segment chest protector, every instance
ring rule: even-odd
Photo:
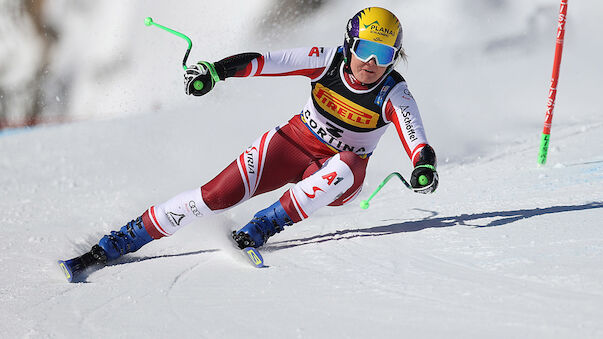
[[[399,73],[392,71],[376,85],[365,90],[354,90],[343,82],[347,81],[343,77],[343,50],[339,48],[328,68],[323,76],[312,82],[312,88],[311,99],[302,114],[302,120],[322,142],[339,151],[350,151],[360,154],[369,154],[374,150],[388,123],[384,118],[384,111],[385,99],[393,87],[404,80]]]

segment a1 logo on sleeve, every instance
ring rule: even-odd
[[[320,54],[324,52],[324,47],[312,47],[308,55],[309,57],[312,56],[320,57]]]

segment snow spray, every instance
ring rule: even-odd
[[[545,117],[544,128],[542,134],[539,154],[538,157],[538,161],[539,165],[543,165],[546,163],[549,144],[552,121],[558,82],[559,72],[564,40],[567,11],[567,6],[568,0],[561,0],[558,22],[558,24],[554,62],[551,83],[549,91],[549,96],[547,102],[547,108]]]

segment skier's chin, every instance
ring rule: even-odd
[[[376,72],[368,70],[363,69],[362,68],[357,76],[356,75],[357,80],[361,82],[366,84],[375,82],[379,77],[376,73]]]

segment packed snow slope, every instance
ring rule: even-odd
[[[245,223],[259,209],[278,198],[279,194],[266,194],[221,215],[193,223],[172,237],[153,242],[136,253],[89,275],[83,283],[68,284],[56,266],[56,259],[79,255],[103,235],[141,213],[150,203],[164,201],[172,195],[206,181],[238,154],[211,137],[213,125],[201,123],[212,110],[193,114],[176,112],[105,122],[85,123],[37,130],[0,139],[0,153],[10,155],[0,160],[1,220],[3,235],[0,245],[0,316],[3,320],[0,338],[28,337],[180,337],[235,338],[245,336],[271,338],[332,338],[467,337],[594,338],[603,336],[603,231],[603,156],[598,148],[583,146],[603,144],[603,124],[557,128],[550,166],[535,168],[535,140],[518,143],[510,150],[464,164],[441,164],[441,188],[429,197],[413,194],[394,181],[387,185],[366,211],[359,208],[357,202],[343,208],[329,208],[271,238],[263,252],[269,268],[257,270],[240,258],[227,239],[229,231]],[[370,169],[363,199],[374,189],[389,168]],[[174,115],[179,115],[188,123],[173,124]]]
[[[228,232],[245,224],[255,212],[278,199],[283,190],[262,195],[223,214],[195,222],[169,238],[156,241],[71,285],[66,282],[55,261],[79,255],[111,230],[117,229],[152,205],[209,181],[262,133],[297,113],[309,92],[306,78],[234,79],[222,83],[208,96],[190,99],[182,93],[180,72],[164,66],[182,57],[168,36],[153,38],[153,51],[139,60],[154,71],[131,71],[129,81],[151,89],[145,93],[116,79],[109,92],[98,92],[96,100],[114,108],[143,106],[169,96],[160,106],[125,117],[44,127],[0,137],[0,223],[3,232],[0,253],[0,337],[104,338],[108,337],[263,338],[495,338],[599,338],[603,336],[603,125],[595,94],[601,91],[595,53],[602,50],[600,41],[591,38],[600,4],[572,3],[565,52],[548,164],[537,168],[536,159],[552,58],[557,2],[518,7],[508,4],[499,13],[484,19],[470,1],[458,1],[467,11],[452,8],[448,1],[377,2],[398,12],[406,28],[409,64],[399,66],[419,104],[430,140],[440,157],[440,186],[434,195],[417,195],[392,180],[364,211],[358,207],[359,200],[341,208],[326,208],[271,238],[262,251],[269,268],[255,270],[230,245]],[[303,30],[290,32],[295,45],[332,44],[340,44],[342,22],[365,3],[335,2],[321,9],[312,19],[326,26],[302,24]],[[371,159],[361,199],[366,199],[386,175],[395,170],[408,176],[411,169],[393,128],[388,131]],[[211,51],[211,60],[244,49],[226,42],[232,31],[221,31],[226,48]],[[504,35],[516,27],[528,27],[532,13],[543,13],[531,34]],[[280,40],[266,48],[293,47]],[[137,9],[140,22],[151,13]],[[443,24],[429,26],[426,16]],[[203,15],[222,13],[210,7]],[[507,18],[516,25],[501,28]],[[444,40],[451,30],[459,34]]]

